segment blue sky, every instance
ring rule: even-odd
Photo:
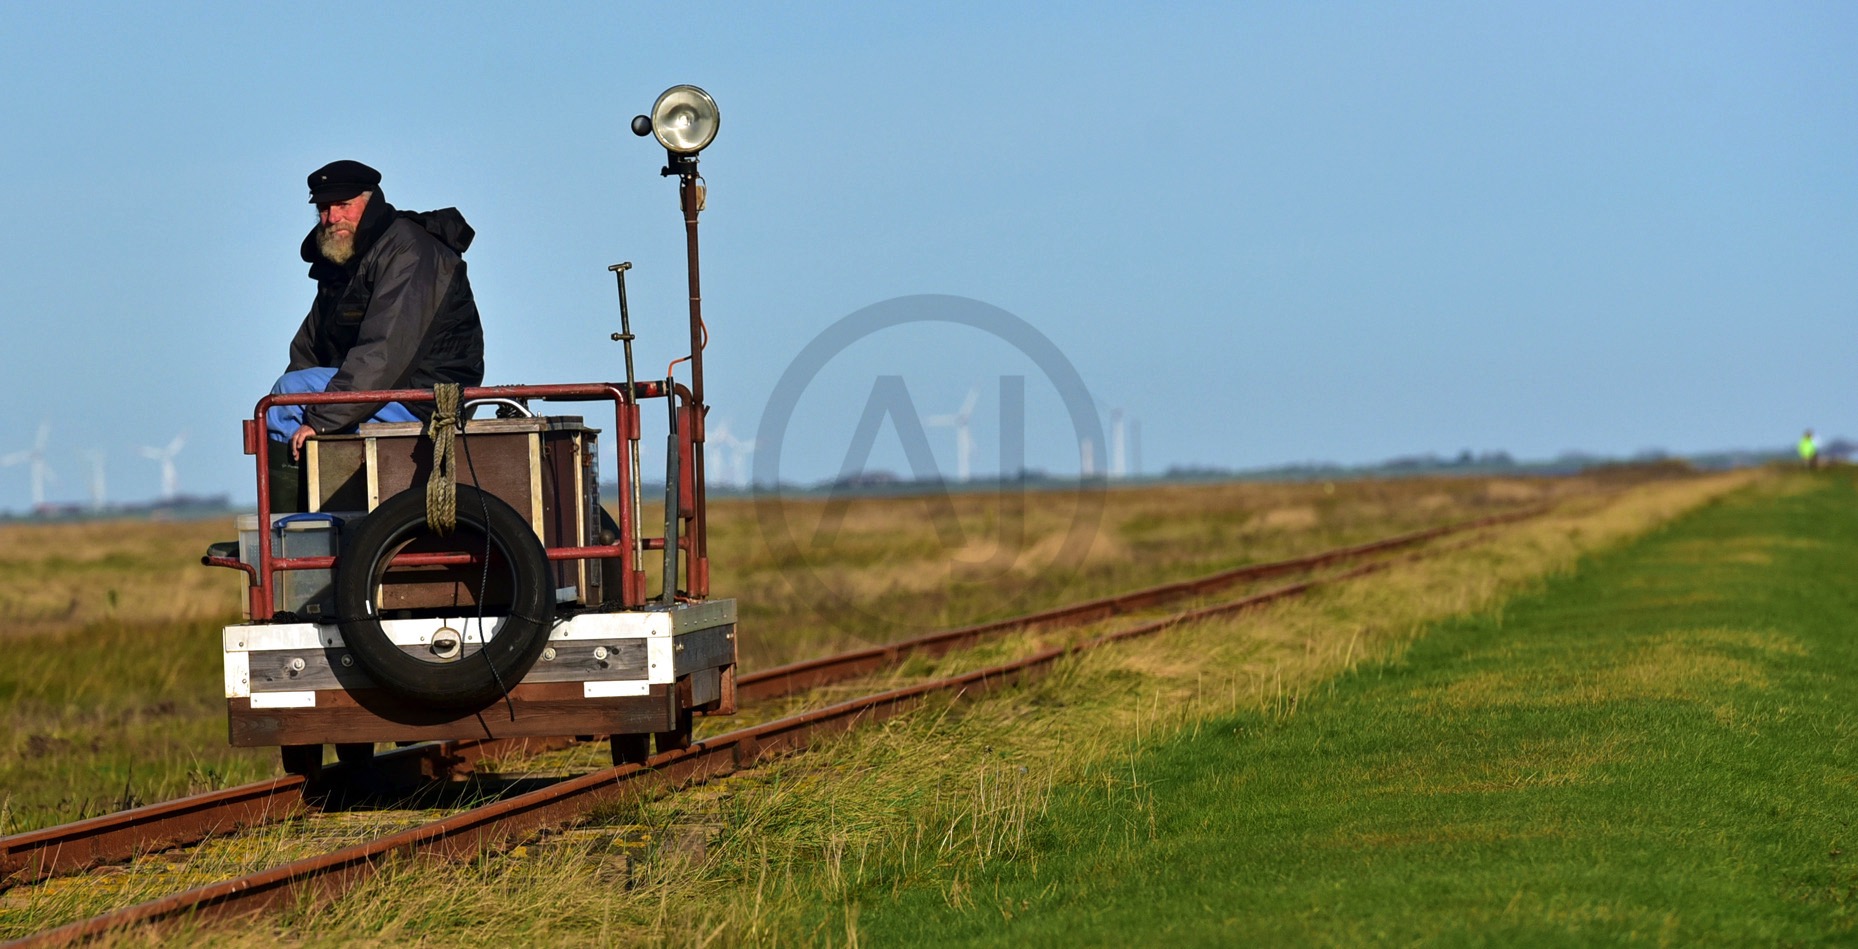
[[[328,159],[357,158],[382,169],[387,198],[403,208],[459,207],[480,234],[467,259],[487,330],[489,382],[589,381],[621,378],[610,262],[633,260],[630,288],[642,364],[653,372],[683,351],[683,245],[674,184],[657,176],[663,151],[625,128],[669,84],[702,84],[722,104],[722,133],[702,158],[710,205],[702,218],[711,418],[752,435],[779,377],[807,343],[846,314],[908,294],[947,294],[997,307],[1032,325],[1070,360],[1098,405],[1141,420],[1143,466],[1361,462],[1410,453],[1506,450],[1520,457],[1785,445],[1804,427],[1857,437],[1848,354],[1858,252],[1858,8],[1847,4],[1214,4],[1165,7],[989,5],[693,6],[675,22],[660,7],[389,4],[345,17],[325,5],[8,5],[0,15],[0,174],[10,186],[1,285],[0,455],[28,446],[47,421],[52,501],[86,497],[85,448],[103,448],[112,499],[152,498],[160,469],[136,450],[188,433],[178,464],[182,489],[250,497],[250,464],[238,449],[238,421],[271,382],[312,293],[296,248],[311,222],[303,176]],[[781,475],[807,481],[836,473],[875,379],[901,375],[923,416],[954,412],[977,385],[974,470],[995,470],[998,377],[1028,375],[1027,464],[1075,472],[1076,435],[1039,368],[993,335],[932,322],[877,335],[848,348],[808,387],[781,449]],[[0,510],[28,505],[27,470],[0,467]],[[953,432],[927,428],[940,468],[955,469]],[[869,465],[906,467],[887,428]]]

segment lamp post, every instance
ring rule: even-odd
[[[664,91],[655,102],[649,115],[635,116],[630,126],[637,136],[653,135],[667,150],[667,162],[660,175],[679,177],[680,203],[686,227],[691,379],[691,472],[693,519],[689,557],[689,594],[700,598],[708,593],[703,419],[705,412],[702,353],[707,333],[701,316],[698,216],[703,206],[703,185],[697,169],[699,152],[713,141],[720,124],[720,111],[707,92],[693,85],[676,85]],[[667,559],[675,555],[667,549]],[[674,517],[667,511],[667,522]]]

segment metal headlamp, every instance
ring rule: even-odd
[[[681,84],[665,90],[656,100],[649,115],[639,115],[632,120],[631,127],[636,135],[652,134],[671,153],[678,156],[693,156],[712,142],[720,126],[720,112],[715,102],[707,92],[695,85]]]

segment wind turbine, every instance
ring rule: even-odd
[[[736,485],[745,488],[752,487],[750,463],[757,444],[755,439],[743,440],[732,438],[730,444]]]
[[[1110,413],[1111,424],[1110,441],[1109,474],[1110,479],[1121,479],[1127,477],[1126,452],[1126,439],[1125,420],[1123,410],[1119,408],[1111,408]]]
[[[162,482],[162,500],[172,500],[178,496],[178,478],[174,459],[185,443],[187,435],[183,432],[175,437],[165,448],[159,449],[147,446],[141,447],[140,452],[143,456],[160,463]]]
[[[42,507],[45,502],[44,488],[47,481],[55,481],[56,477],[45,461],[44,451],[49,437],[49,421],[41,423],[33,448],[14,452],[0,458],[0,466],[10,466],[22,463],[30,463],[31,494],[34,510]]]
[[[957,456],[957,481],[966,482],[970,480],[970,468],[973,442],[969,423],[980,393],[979,385],[975,385],[970,391],[961,409],[952,415],[937,415],[925,420],[928,425],[936,427],[951,427],[955,428]]]
[[[727,421],[722,421],[714,429],[705,431],[705,471],[712,476],[724,473],[725,469],[721,462],[723,451],[733,440]]]
[[[91,506],[93,511],[102,510],[106,505],[106,487],[104,466],[105,452],[100,449],[86,449],[79,454],[91,462],[91,470],[90,484]]]
[[[1129,434],[1130,438],[1131,472],[1137,478],[1141,477],[1143,472],[1141,453],[1141,424],[1139,419],[1132,419],[1129,423],[1130,429]]]
[[[752,456],[756,443],[753,439],[745,441],[734,436],[725,420],[712,432],[706,432],[706,447],[716,446],[716,455],[719,460],[724,448],[729,452],[731,464],[729,470],[732,475],[728,483],[733,487],[749,487],[748,459]],[[720,464],[712,461],[708,466],[709,470],[721,473],[727,470]]]

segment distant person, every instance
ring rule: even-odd
[[[1798,444],[1797,449],[1803,467],[1810,470],[1819,467],[1819,453],[1817,443],[1812,429],[1806,429]]]
[[[301,254],[317,287],[315,299],[290,346],[288,369],[272,388],[273,394],[430,388],[439,383],[480,384],[483,377],[483,333],[462,256],[474,237],[474,231],[454,207],[423,213],[398,211],[383,197],[380,172],[358,161],[342,160],[325,165],[308,175],[310,202],[317,207],[319,221],[302,242]],[[295,464],[308,437],[349,431],[362,421],[414,421],[430,417],[430,403],[351,404],[273,407],[268,414],[273,510],[289,510],[299,505],[300,471]]]

